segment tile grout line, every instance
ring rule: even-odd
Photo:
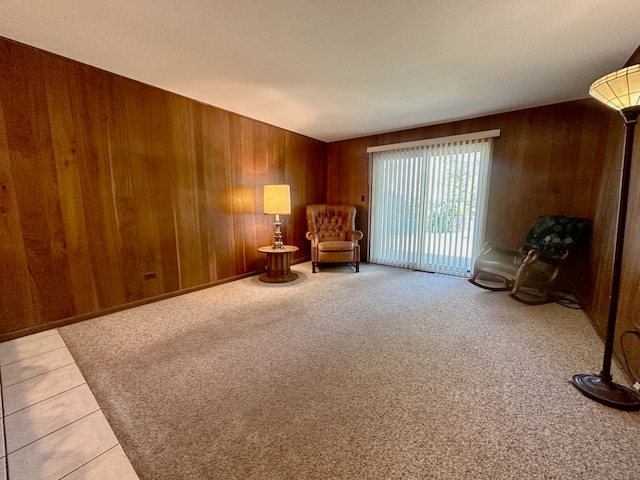
[[[11,387],[31,380],[37,378],[73,365],[77,366],[74,360],[73,362],[63,365],[58,366],[52,369],[24,379],[20,380],[9,385],[2,386],[3,389]],[[32,356],[28,358],[33,358]],[[84,383],[86,383],[86,379],[85,381]],[[16,363],[18,362],[13,362]],[[84,380],[84,375],[83,378]]]
[[[47,351],[34,354],[27,357],[21,358],[19,360],[15,360],[5,364],[0,362],[0,367],[3,368],[16,363],[36,357],[42,355],[59,350],[66,349],[68,350],[66,343],[64,346],[55,348]]]
[[[1,393],[2,387],[2,374],[0,368],[0,412],[2,420],[3,439],[4,447],[4,456],[3,467],[5,472],[5,476],[7,480],[9,480],[8,455],[7,435],[5,419],[4,412],[4,397]]]
[[[25,406],[6,415],[3,418],[9,417],[17,413],[19,413],[34,406],[49,400],[57,396],[71,391],[84,385],[87,385],[87,388],[89,388],[86,381],[82,383],[74,386],[55,394],[55,395],[44,398],[33,403],[29,405]]]
[[[101,412],[100,408],[97,409],[71,422],[48,433],[43,436],[36,439],[12,451],[11,454],[14,454],[22,449],[27,447],[57,432],[86,418],[96,413],[97,412]],[[109,450],[120,444],[118,442],[117,444],[109,448]],[[6,442],[6,435],[5,437],[5,444]],[[8,452],[7,457],[8,459]]]
[[[114,449],[120,446],[121,446],[119,442],[117,444],[109,448],[105,451],[101,453],[77,468],[61,477],[59,480],[64,480],[64,478],[66,478],[70,475],[81,469],[90,463],[101,457],[105,455]]]

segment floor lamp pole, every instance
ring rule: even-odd
[[[613,353],[621,277],[622,261],[629,189],[631,165],[635,127],[640,111],[640,107],[630,107],[620,111],[625,121],[625,138],[623,152],[622,170],[620,182],[620,194],[616,227],[616,237],[614,247],[614,259],[612,275],[611,293],[602,370],[599,375],[591,374],[583,374],[573,375],[572,384],[585,395],[593,400],[611,407],[626,410],[632,410],[640,408],[640,396],[635,391],[613,382],[611,372],[611,364]]]

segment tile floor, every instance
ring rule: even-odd
[[[0,344],[0,374],[2,418],[0,425],[0,480],[138,480],[136,474],[57,330],[53,329]]]

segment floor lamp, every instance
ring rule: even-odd
[[[579,374],[573,376],[572,382],[575,387],[590,399],[611,407],[623,410],[634,410],[640,408],[640,396],[635,391],[613,382],[610,370],[613,351],[619,296],[624,238],[629,190],[629,180],[635,128],[640,110],[640,65],[633,65],[607,75],[595,81],[591,86],[589,91],[590,95],[612,108],[620,112],[624,119],[625,131],[619,201],[615,238],[611,291],[611,297],[605,341],[605,347],[602,371],[598,374]]]

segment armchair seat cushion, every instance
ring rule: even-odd
[[[322,252],[335,252],[354,251],[354,243],[349,241],[326,241],[318,243],[318,250]]]

